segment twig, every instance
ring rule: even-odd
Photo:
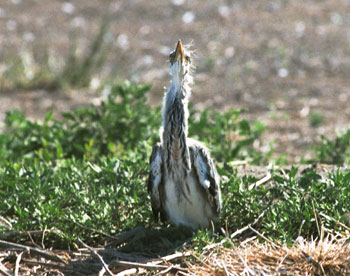
[[[258,236],[255,236],[255,235],[251,237],[246,239],[239,244],[240,248],[241,247],[246,244],[248,244],[254,240],[257,239]]]
[[[44,241],[45,235],[45,233],[48,231],[45,225],[45,229],[43,231],[41,243],[42,248],[45,249]]]
[[[267,238],[262,234],[253,228],[249,225],[249,229],[256,233],[258,235],[266,241],[273,245],[274,247],[278,248],[282,247],[278,245],[269,239]]]
[[[135,268],[130,268],[132,269],[127,269],[122,271],[115,275],[118,276],[125,276],[135,274],[137,273],[137,269]]]
[[[33,245],[37,247],[38,248],[43,248],[39,246],[34,240],[29,232],[28,231],[28,235]]]
[[[261,185],[266,183],[272,179],[272,176],[270,172],[268,172],[266,176],[255,183],[254,183],[250,185],[249,184],[248,190],[252,190],[252,189],[257,187]]]
[[[176,253],[166,256],[159,258],[163,261],[168,261],[183,257],[192,255],[189,253],[191,252],[185,252],[183,253]]]
[[[280,267],[282,267],[283,263],[288,256],[290,254],[287,252],[281,259],[281,260],[278,265],[276,269],[276,272],[279,272]]]
[[[142,263],[123,261],[115,260],[111,262],[110,265],[118,265],[128,267],[133,267],[149,269],[153,269],[158,270],[166,269],[170,266],[164,265],[160,265],[152,263]],[[187,270],[178,266],[172,266],[172,268],[178,270],[182,270],[184,271]]]
[[[320,227],[318,222],[318,218],[314,204],[312,198],[311,200],[313,211],[315,218],[317,228],[319,236],[321,236],[321,234]]]
[[[168,269],[163,270],[156,274],[157,275],[161,275],[166,274],[173,269],[173,266],[172,265],[167,268]]]
[[[185,271],[179,271],[178,274],[186,276],[193,276],[193,274],[186,273]]]
[[[329,220],[332,220],[336,222],[336,225],[338,225],[349,231],[350,231],[350,227],[347,226],[339,221],[338,221],[332,217],[329,216],[324,214],[321,212],[320,211],[319,215]]]
[[[230,235],[231,240],[232,239],[238,235],[242,234],[244,232],[250,228],[248,227],[252,224],[248,224],[248,225],[240,229],[235,231],[235,232]]]
[[[92,248],[102,256],[112,258],[116,258],[129,261],[134,261],[138,262],[147,261],[150,259],[143,256],[139,256],[134,253],[126,253],[118,251],[118,249],[114,248]],[[88,256],[92,255],[91,254],[88,248],[79,248],[78,250],[84,254],[86,255],[85,251],[86,252],[88,252]],[[80,256],[78,254],[72,253],[75,254],[76,256]]]
[[[39,230],[34,230],[32,231],[11,231],[3,233],[0,234],[0,239],[4,239],[2,240],[8,239],[14,237],[20,237],[30,235],[42,235],[44,232],[49,233],[53,231],[51,230],[43,230],[45,231]]]
[[[238,160],[230,162],[230,165],[233,167],[244,165],[244,166],[248,165],[248,162],[245,160]]]
[[[22,245],[14,243],[1,240],[0,241],[0,247],[8,248],[9,246],[11,249],[18,249],[26,251],[28,251],[30,255],[32,252],[34,255],[38,255],[50,260],[57,261],[63,263],[67,263],[62,258],[52,253],[50,253],[45,250],[39,249],[34,247]]]
[[[99,271],[98,276],[103,276],[105,274],[106,270],[104,266],[103,266],[101,270]]]
[[[228,276],[230,275],[228,271],[224,260],[222,260],[222,264],[225,272],[225,275]]]
[[[266,210],[264,210],[253,222],[242,228],[236,231],[230,235],[230,239],[229,240],[227,235],[226,237],[226,233],[224,231],[224,236],[225,234],[226,238],[221,241],[221,242],[213,244],[210,244],[204,247],[203,250],[209,250],[217,246],[217,245],[221,245],[227,241],[228,241],[231,243],[232,243],[231,240],[238,235],[239,235],[246,231],[251,227],[249,226],[255,225],[265,214]]]
[[[248,273],[254,275],[254,271],[249,267],[247,262],[241,257],[234,245],[231,239],[230,240],[226,232],[223,232],[226,237],[226,239],[231,245],[233,249],[233,250],[239,258],[243,264]],[[225,275],[229,275],[227,268],[225,264],[224,260],[222,260],[224,271],[225,271]],[[250,228],[250,225],[249,226]]]
[[[249,229],[249,227],[256,224],[265,214],[266,210],[264,210],[253,222],[242,228],[238,230],[232,234],[231,234],[230,238],[232,239],[236,236],[240,234]]]
[[[165,265],[161,265],[150,263],[141,263],[133,262],[123,261],[115,260],[111,262],[111,265],[118,265],[128,267],[134,267],[150,269],[154,269],[159,270],[168,268],[169,267]]]
[[[4,226],[10,229],[12,229],[12,225],[8,220],[1,216],[0,217],[0,225]]]
[[[303,219],[301,224],[299,228],[298,234],[298,238],[301,234],[302,228],[305,222],[305,220]]]
[[[54,263],[49,263],[37,261],[35,261],[28,259],[23,258],[22,261],[23,262],[33,265],[37,265],[50,267],[58,269],[64,269],[65,267],[65,266],[60,264]]]
[[[336,225],[338,225],[344,228],[349,231],[350,231],[350,228],[344,224],[339,221],[337,221]]]
[[[255,275],[254,271],[249,267],[247,262],[243,259],[236,248],[233,248],[234,251],[243,264],[244,266],[244,271],[246,271],[252,275]]]
[[[0,273],[1,273],[6,276],[13,276],[15,275],[0,262]]]
[[[23,250],[17,257],[15,267],[15,276],[18,276],[19,269],[19,265],[23,254],[24,252]]]
[[[156,259],[151,262],[154,264],[158,264],[162,262],[168,262],[175,259],[191,255],[192,254],[188,251],[189,252],[180,253],[176,253],[166,256],[159,258],[161,259]],[[173,269],[174,267],[173,265],[169,265],[165,270],[161,271],[155,275],[162,275],[167,273]]]
[[[92,254],[93,255],[98,259],[106,271],[110,276],[114,276],[114,275],[111,270],[110,270],[108,266],[104,261],[102,257],[92,248],[86,244],[81,240],[78,237],[78,242],[79,242],[91,252]]]

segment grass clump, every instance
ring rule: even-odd
[[[317,111],[312,111],[309,115],[308,117],[309,125],[314,128],[321,126],[324,121],[324,117],[323,117],[322,113],[321,113]]]
[[[189,129],[189,136],[194,137],[208,144],[214,158],[222,162],[229,162],[235,159],[246,160],[253,164],[266,164],[272,152],[264,153],[260,150],[254,148],[254,141],[260,143],[261,137],[266,127],[260,122],[256,121],[251,124],[246,120],[240,118],[241,111],[237,110],[230,110],[224,113],[208,110],[200,111],[194,111],[190,116],[198,118],[190,122]]]
[[[160,120],[159,110],[152,110],[145,103],[145,96],[148,86],[136,86],[126,83],[114,87],[107,101],[99,108],[92,107],[65,114],[63,122],[52,118],[52,113],[48,114],[43,122],[31,122],[17,112],[7,114],[5,131],[0,136],[0,214],[11,222],[15,229],[20,230],[55,228],[64,233],[59,241],[65,243],[72,241],[78,234],[84,237],[93,237],[86,229],[90,228],[112,233],[133,227],[142,222],[146,223],[151,216],[148,208],[141,208],[146,205],[147,197],[144,185],[147,172],[147,159],[151,149],[152,138],[155,134],[155,126]]]
[[[341,165],[344,164],[350,164],[350,130],[345,131],[345,132],[338,134],[334,140],[329,139],[323,135],[321,135],[321,144],[315,147],[316,157],[316,161],[321,163]]]
[[[226,183],[223,184],[222,193],[225,195],[224,200],[225,209],[223,215],[223,220],[226,221],[227,228],[232,232],[245,226],[254,221],[259,215],[264,214],[260,222],[255,227],[262,233],[271,239],[283,242],[292,243],[298,236],[309,237],[316,237],[320,235],[320,230],[321,226],[327,229],[335,229],[337,221],[343,221],[343,215],[350,210],[350,205],[348,201],[350,194],[350,189],[348,184],[350,180],[350,173],[345,171],[340,173],[340,171],[326,175],[321,175],[311,168],[302,172],[298,172],[298,169],[293,167],[288,171],[282,173],[277,171],[272,173],[272,181],[267,185],[252,189],[248,188],[258,180],[251,177],[236,178],[235,171],[228,171],[220,170],[220,173],[226,175]]]
[[[117,159],[110,159],[103,157],[100,161],[92,163],[85,160],[67,159],[52,164],[36,159],[32,160],[28,159],[1,167],[1,196],[2,200],[0,204],[3,216],[7,217],[16,230],[43,229],[52,229],[59,230],[60,235],[54,239],[47,240],[47,245],[61,247],[72,242],[79,236],[92,243],[98,235],[89,229],[97,229],[102,232],[113,234],[122,229],[129,229],[142,222],[146,222],[151,215],[147,208],[141,208],[147,204],[145,191],[142,187],[142,179],[137,178],[133,174],[145,173],[145,166],[139,166],[139,160],[125,162]]]
[[[23,115],[16,111],[7,114],[5,131],[1,136],[1,144],[0,159],[5,160],[16,160],[31,157],[38,157],[48,162],[54,162],[58,159],[69,158],[83,158],[93,161],[103,156],[113,156],[122,157],[132,151],[137,152],[140,148],[139,144],[155,136],[157,132],[156,128],[160,123],[159,109],[152,110],[145,104],[146,98],[145,94],[150,86],[136,86],[126,83],[114,86],[107,100],[103,102],[100,108],[93,107],[82,109],[78,109],[73,112],[63,113],[64,121],[59,121],[52,118],[52,112],[48,113],[43,122],[32,122],[26,119]]]
[[[78,55],[76,45],[73,44],[71,48],[70,54],[66,62],[66,64],[58,76],[60,80],[61,85],[65,85],[71,87],[88,87],[90,84],[94,73],[99,72],[102,68],[106,59],[108,54],[108,50],[105,46],[105,37],[108,30],[109,20],[105,18],[100,25],[99,31],[91,42],[86,52],[80,56]]]
[[[100,72],[108,56],[108,47],[105,39],[108,29],[109,23],[109,19],[103,19],[98,32],[87,47],[80,55],[75,43],[72,42],[69,54],[64,60],[60,62],[57,57],[50,52],[47,46],[39,45],[40,50],[37,54],[36,49],[32,51],[23,50],[18,53],[10,55],[11,59],[6,62],[7,64],[0,76],[0,91],[26,90],[37,89],[54,90],[66,88],[81,88],[89,86],[94,76]],[[3,59],[6,61],[6,54]]]

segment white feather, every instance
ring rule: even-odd
[[[179,202],[178,192],[176,188],[176,184],[174,180],[170,178],[167,179],[165,188],[166,196],[165,209],[168,215],[170,220],[176,225],[184,225],[190,227],[194,229],[202,228],[206,228],[210,226],[211,221],[215,219],[216,216],[213,211],[206,197],[206,194],[201,191],[197,181],[195,172],[191,170],[187,177],[182,179],[184,187],[185,181],[189,188],[189,193],[185,187],[185,190],[189,200],[183,197],[181,197]]]

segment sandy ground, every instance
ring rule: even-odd
[[[110,43],[109,59],[99,77],[109,75],[121,80],[125,78],[142,83],[147,82],[153,85],[149,100],[152,105],[159,105],[165,88],[169,82],[167,57],[179,38],[185,43],[192,42],[195,53],[196,72],[192,100],[196,108],[211,108],[223,110],[240,108],[246,110],[244,116],[250,120],[260,120],[268,126],[264,136],[264,143],[273,143],[277,154],[287,153],[289,161],[298,161],[298,157],[310,154],[310,145],[318,141],[320,133],[333,138],[336,131],[348,128],[350,121],[350,27],[350,2],[346,0],[297,0],[255,1],[251,0],[231,1],[174,0],[170,1],[152,0],[147,1],[135,0],[126,1],[82,0],[67,2],[55,0],[9,0],[0,2],[0,72],[17,53],[28,52],[38,56],[43,48],[49,48],[51,54],[58,58],[67,55],[72,38],[77,39],[78,47],[84,49],[96,32],[103,16],[107,14],[111,15],[111,26],[105,39]],[[41,118],[43,113],[53,106],[56,114],[93,101],[94,95],[75,91],[67,93],[40,91],[17,91],[0,93],[0,121],[4,119],[5,112],[15,106],[32,118]],[[319,113],[324,121],[318,126],[313,128],[309,122],[311,114]]]

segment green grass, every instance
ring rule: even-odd
[[[350,130],[346,131],[338,134],[334,140],[328,138],[321,134],[321,144],[315,146],[315,150],[316,160],[323,163],[340,165],[344,164],[350,164]]]
[[[154,143],[158,141],[158,130],[161,123],[160,108],[152,108],[146,104],[146,96],[150,86],[137,86],[127,82],[114,86],[108,99],[99,107],[80,109],[64,114],[64,119],[56,121],[49,112],[43,121],[32,122],[16,111],[7,114],[5,130],[0,135],[0,215],[11,223],[14,229],[19,231],[52,229],[56,231],[45,238],[46,245],[61,248],[74,247],[77,237],[90,244],[99,244],[105,237],[102,233],[113,235],[141,225],[150,230],[149,236],[162,236],[162,244],[170,247],[184,237],[168,237],[173,228],[162,229],[153,221],[149,198],[146,191],[146,183],[148,171],[148,160]],[[318,236],[321,227],[333,231],[338,220],[345,223],[344,216],[350,212],[350,171],[336,172],[324,177],[312,169],[302,173],[293,168],[283,174],[278,171],[272,172],[273,180],[266,185],[252,189],[248,187],[258,180],[251,176],[238,177],[236,171],[229,165],[232,160],[246,160],[253,164],[267,165],[271,160],[270,152],[264,153],[252,147],[255,141],[260,140],[265,127],[259,122],[250,122],[240,118],[239,110],[221,113],[208,110],[202,111],[191,110],[191,119],[189,133],[207,144],[217,162],[218,171],[222,177],[222,190],[224,201],[224,208],[219,225],[232,233],[252,222],[264,212],[262,219],[254,227],[270,239],[290,243],[299,235],[307,237]],[[337,149],[337,158],[328,159],[340,164],[347,159],[350,136],[345,134],[334,141],[325,140],[323,145],[317,150],[316,161],[324,161]],[[209,231],[199,231],[193,238],[195,244],[222,239]],[[129,244],[129,250],[140,245]],[[10,230],[0,226],[0,232]],[[146,237],[143,242],[153,242]],[[154,240],[154,247],[161,246]]]
[[[270,157],[273,151],[272,149],[267,153],[265,154],[258,150],[254,149],[253,144],[256,140],[260,140],[261,136],[265,129],[265,127],[260,121],[254,121],[251,125],[247,120],[239,118],[242,111],[236,110],[230,110],[224,113],[208,110],[202,111],[192,111],[191,116],[199,118],[196,120],[191,120],[189,127],[189,136],[194,137],[206,143],[211,150],[211,154],[218,160],[221,162],[229,162],[237,159],[246,160],[253,164],[267,164]]]
[[[342,216],[350,210],[350,204],[348,200],[350,193],[350,172],[337,172],[329,175],[325,178],[312,169],[297,176],[298,169],[293,168],[284,175],[277,172],[273,173],[273,180],[269,185],[260,187],[249,191],[249,184],[254,183],[256,179],[245,177],[239,179],[233,174],[221,170],[222,175],[226,173],[229,180],[223,186],[223,192],[226,196],[224,201],[226,208],[222,218],[227,222],[228,228],[232,230],[243,227],[250,223],[262,213],[266,212],[257,227],[260,232],[272,239],[284,242],[290,243],[296,239],[299,235],[306,237],[318,237],[321,225],[326,229],[332,230],[335,229],[336,222],[343,220]],[[327,220],[325,216],[333,218]]]
[[[312,111],[309,115],[308,117],[309,125],[312,127],[316,128],[320,126],[321,126],[324,121],[324,117],[322,113],[318,111]]]

